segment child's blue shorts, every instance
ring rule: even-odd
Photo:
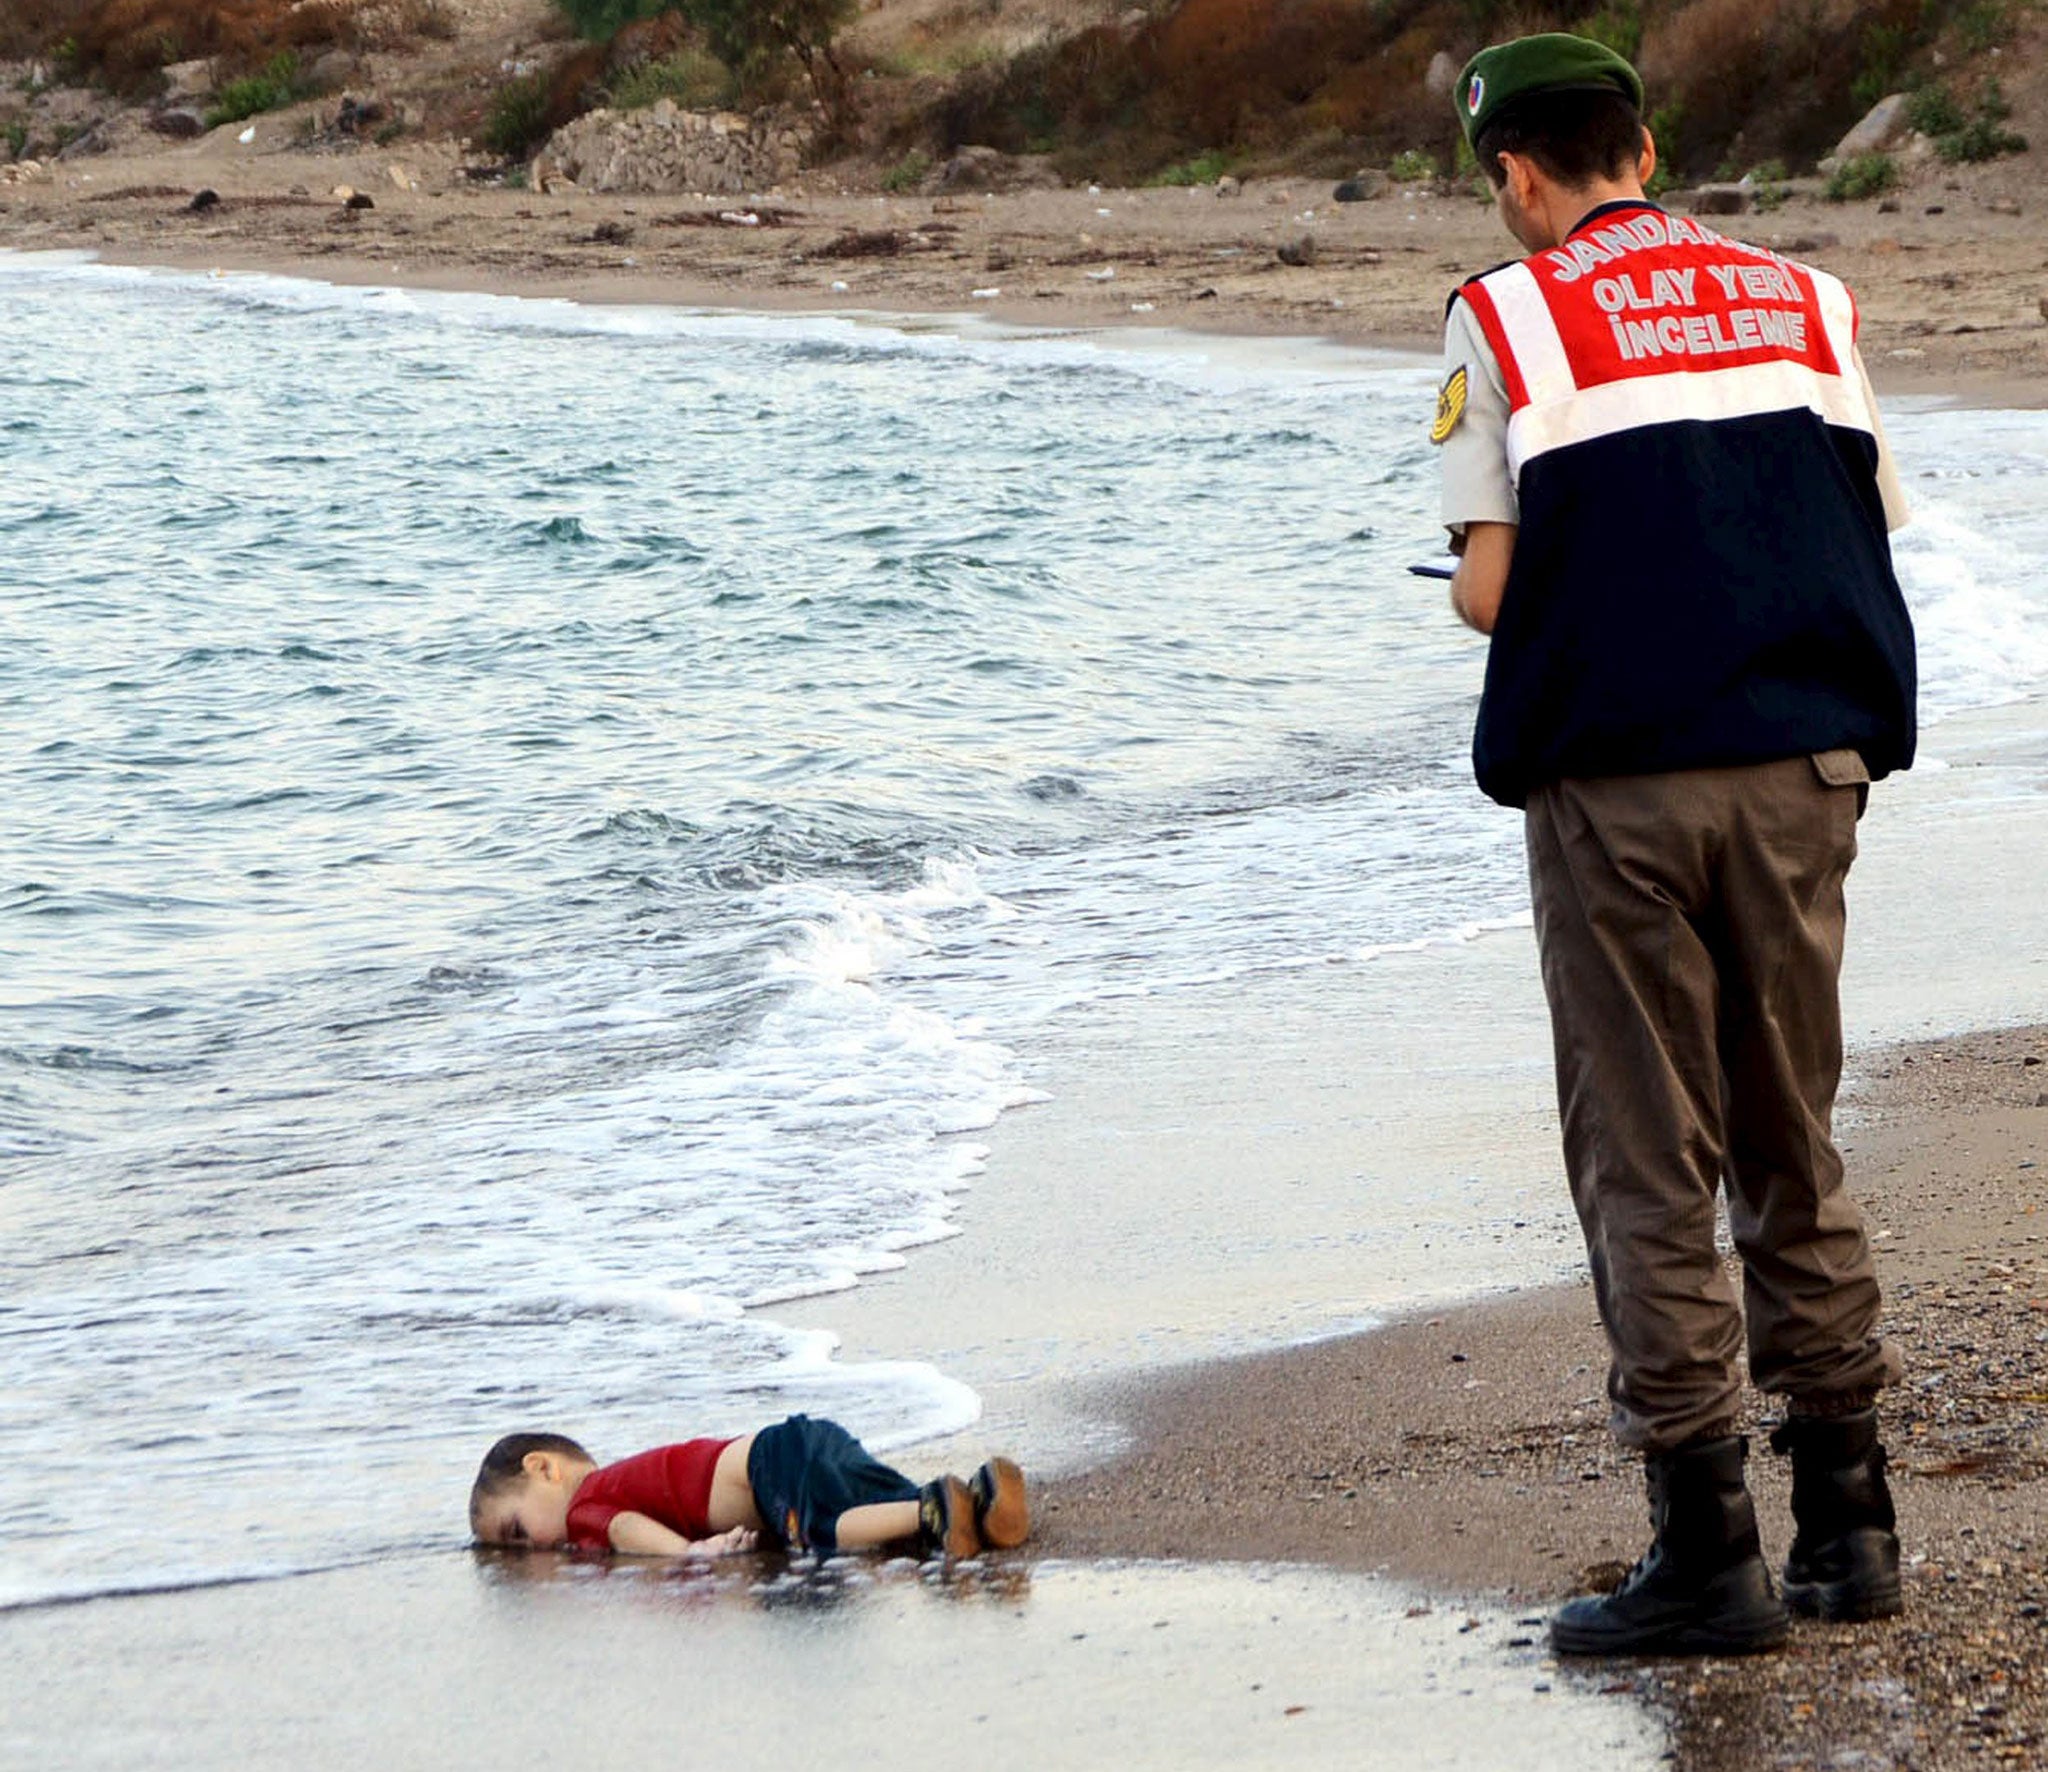
[[[831,1421],[798,1414],[755,1434],[746,1471],[767,1540],[794,1550],[836,1551],[836,1521],[848,1509],[877,1503],[919,1500],[919,1486],[874,1458],[846,1429]]]

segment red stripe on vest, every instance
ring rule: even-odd
[[[1502,373],[1511,411],[1520,409],[1528,404],[1527,386],[1492,297],[1481,279],[1463,285],[1460,294],[1470,307],[1493,351]]]

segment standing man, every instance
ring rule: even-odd
[[[1841,282],[1663,211],[1643,194],[1656,161],[1635,69],[1597,42],[1549,33],[1483,50],[1456,89],[1463,124],[1508,229],[1532,256],[1466,282],[1449,304],[1447,370],[1431,439],[1443,449],[1445,521],[1461,558],[1450,595],[1456,612],[1491,641],[1473,751],[1480,787],[1524,811],[1537,939],[1552,1016],[1565,1157],[1611,1355],[1612,1427],[1645,1455],[1655,1541],[1616,1593],[1566,1604],[1551,1625],[1564,1653],[1732,1653],[1776,1647],[1792,1610],[1833,1618],[1875,1618],[1899,1611],[1898,1545],[1874,1403],[1900,1363],[1878,1334],[1879,1292],[1861,1216],[1846,1192],[1829,1122],[1839,1077],[1843,887],[1869,782],[1910,764],[1916,739],[1914,640],[1887,543],[1904,510],[1856,343],[1857,309]],[[1795,1533],[1781,1602],[1762,1558],[1737,1424],[1745,1330],[1750,1379],[1789,1404],[1772,1446],[1792,1454]],[[1741,1304],[1715,1246],[1716,1192],[1723,1187],[1744,1281]]]

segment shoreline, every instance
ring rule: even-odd
[[[1097,339],[1122,347],[1147,336],[1222,347],[1233,344],[1294,346],[1410,358],[1433,367],[1441,361],[1442,339],[1425,333],[1362,334],[1334,325],[1303,329],[1288,317],[1255,313],[1212,318],[1194,311],[1163,318],[1159,313],[1099,312],[1082,303],[975,307],[904,297],[904,305],[849,306],[834,298],[772,290],[736,291],[711,281],[630,273],[564,272],[514,279],[492,277],[479,267],[391,267],[366,259],[339,259],[312,264],[287,256],[235,253],[212,255],[71,247],[0,247],[0,254],[81,253],[93,264],[198,277],[245,276],[299,280],[340,288],[556,301],[591,307],[653,307],[725,317],[810,318],[906,332],[936,328],[969,337],[983,327],[994,337]],[[1868,366],[1878,394],[1923,410],[2039,410],[2048,407],[2048,381],[2014,380],[2001,371],[1930,368],[1887,362]]]
[[[977,1390],[986,1411],[976,1430],[919,1447],[916,1466],[971,1466],[988,1448],[1016,1448],[1043,1482],[1039,1554],[1052,1557],[1163,1556],[1248,1565],[1276,1558],[1418,1582],[1440,1611],[1471,1598],[1540,1616],[1584,1582],[1612,1578],[1644,1548],[1641,1473],[1608,1440],[1602,1347],[1557,1157],[1547,1027],[1529,930],[1513,928],[1462,946],[1235,984],[1227,993],[1100,1005],[1043,1034],[1032,1077],[1053,1100],[1006,1116],[952,1238],[839,1298],[776,1314],[838,1333],[844,1361],[920,1355]],[[1938,727],[1940,759],[1875,796],[1855,874],[1844,1008],[1850,1058],[1837,1130],[1880,1253],[1889,1329],[1907,1345],[1908,1381],[1884,1406],[1911,1569],[1908,1617],[1895,1627],[1800,1627],[1788,1653],[1753,1664],[1595,1664],[1563,1675],[1588,1689],[1629,1691],[1670,1723],[1679,1767],[1984,1764],[1968,1754],[2048,1743],[2048,1689],[2031,1669],[2048,1643],[2048,1393],[2034,1389],[2048,1326],[2048,1033],[2038,1023],[2048,945],[2030,879],[2048,816],[2040,791],[2047,734],[2038,702],[1956,716]],[[1788,1548],[1787,1485],[1751,1400],[1752,1475],[1774,1564]]]
[[[1410,328],[1376,334],[1347,326],[1339,314],[1301,316],[1256,310],[1216,316],[1191,306],[1163,314],[1155,303],[1140,312],[1105,310],[1078,299],[1035,303],[997,302],[978,307],[884,285],[876,305],[847,305],[844,296],[767,287],[738,289],[711,278],[621,270],[561,270],[505,277],[482,265],[420,266],[345,257],[310,262],[290,254],[241,251],[208,254],[130,246],[0,244],[0,253],[79,253],[95,264],[192,276],[253,276],[307,281],[345,289],[380,289],[563,302],[592,307],[655,307],[715,315],[830,319],[905,331],[936,325],[964,334],[981,325],[1020,337],[1125,339],[1148,334],[1214,344],[1286,344],[1407,357],[1434,365],[1441,359],[1442,337]],[[2048,348],[2042,373],[1880,360],[1866,365],[1879,396],[1928,409],[2039,410],[2048,406]]]
[[[1907,1045],[1864,1055],[1850,1086],[1849,1182],[1879,1240],[1889,1330],[1908,1354],[1907,1382],[1882,1404],[1906,1551],[1907,1616],[1884,1626],[1798,1624],[1787,1652],[1744,1662],[1582,1663],[1575,1677],[1632,1690],[1672,1718],[1677,1765],[1719,1772],[1763,1765],[1847,1764],[1933,1766],[2015,1760],[2048,1747],[2048,1398],[2037,1377],[2048,1330],[2048,1239],[2039,1164],[2048,1156],[2048,1026]],[[1569,1594],[1611,1583],[1645,1540],[1639,1465],[1616,1450],[1605,1429],[1604,1350],[1585,1281],[1401,1320],[1375,1333],[1106,1386],[1096,1399],[1127,1423],[1133,1448],[1100,1468],[1047,1487],[1040,1548],[1049,1556],[1194,1555],[1226,1561],[1274,1557],[1416,1580],[1451,1604],[1464,1594],[1545,1611]],[[1768,1557],[1780,1565],[1789,1541],[1787,1470],[1763,1443],[1768,1424],[1751,1395],[1744,1423]]]
[[[327,153],[237,144],[226,130],[193,143],[61,163],[40,179],[0,187],[0,244],[18,250],[88,250],[109,263],[306,276],[333,282],[770,312],[980,316],[1005,325],[1073,331],[1164,326],[1204,336],[1317,338],[1348,346],[1439,354],[1444,299],[1460,279],[1501,260],[1511,247],[1490,206],[1451,186],[1396,187],[1366,202],[1334,204],[1325,180],[1255,180],[1227,199],[1208,188],[1070,189],[929,196],[852,194],[809,183],[741,197],[519,190],[470,184],[453,143]],[[2038,311],[2041,226],[2004,199],[1951,182],[1908,195],[1889,211],[1795,195],[1773,211],[1723,220],[1723,230],[1840,273],[1860,296],[1865,361],[1880,392],[1970,405],[2048,405],[2048,317]],[[1306,264],[1280,262],[1306,236],[1315,242]],[[348,210],[333,194],[351,189],[374,207]],[[190,209],[199,190],[216,193],[211,208]]]
[[[965,1236],[915,1253],[908,1269],[774,1317],[840,1324],[956,1369],[946,1338],[972,1343],[968,1364],[1018,1378],[989,1419],[1055,1440],[1073,1425],[1082,1462],[1046,1489],[1041,1558],[1172,1557],[1394,1571],[1451,1597],[1485,1588],[1547,1605],[1573,1576],[1641,1549],[1641,1490],[1606,1443],[1589,1298],[1579,1285],[1522,1289],[1436,1308],[1380,1298],[1349,1280],[1362,1255],[1341,1214],[1362,1143],[1416,1181],[1418,1202],[1481,1183],[1488,1233],[1365,1249],[1372,1271],[1394,1277],[1422,1251],[1457,1270],[1451,1290],[1513,1286],[1539,1237],[1569,1266],[1579,1259],[1551,1173],[1547,1063],[1528,1048],[1538,1004],[1523,932],[1458,951],[1460,1002],[1443,1001],[1442,952],[1385,957],[1371,974],[1248,986],[1201,1037],[1213,1068],[1184,1095],[1145,1099],[1147,1083],[1185,1063],[1186,1025],[1155,1028],[1149,1046],[1095,1055],[1097,1096],[1006,1118],[988,1191],[1040,1188],[1041,1241]],[[1944,1764],[1976,1742],[2028,1752],[2040,1737],[2042,1690],[2026,1661],[2041,1648],[2043,1478],[2047,1428],[2019,1361],[2041,1357],[2048,1282],[2034,1234],[1997,1216],[2048,1133],[2048,1082],[2033,1106],[1992,1086],[2045,1074],[2020,1060],[2048,1052],[2039,1027],[1918,1044],[1860,1043],[1851,1184],[1876,1222],[1882,1198],[1890,1318],[1925,1341],[1936,1395],[1889,1414],[1912,1553],[1908,1621],[1892,1631],[1802,1631],[1791,1654],[1751,1666],[1593,1672],[1674,1717],[1681,1767],[1822,1763],[1842,1745],[1860,1744],[1882,1764]],[[1905,944],[1964,946],[1950,921],[2029,909],[2017,878],[1926,920]],[[1363,1058],[1330,1030],[1407,989],[1415,999]],[[1228,1359],[1260,1310],[1291,1310],[1306,1345]],[[1153,1148],[1163,1134],[1208,1148],[1220,1167],[1191,1207],[1189,1174]],[[1442,1057],[1446,1024],[1500,1038],[1485,1065]],[[1089,1174],[1135,1177],[1133,1197],[1111,1203],[1058,1189]],[[1906,1166],[1937,1160],[1971,1201],[1914,1192]],[[1754,1472],[1782,1556],[1783,1488],[1759,1447]],[[1474,1157],[1475,1106],[1444,1096],[1486,1090],[1485,1150]],[[2028,876],[2026,841],[2004,826],[1989,837]],[[1229,1202],[1230,1182],[1241,1177],[1290,1199]],[[1332,1336],[1331,1328],[1385,1313],[1393,1320],[1366,1337]],[[1114,1232],[1079,1261],[1061,1243],[1080,1224],[1092,1238]],[[1922,979],[1890,997],[1952,1004]],[[1519,1537],[1519,1484],[1542,1536]],[[997,1336],[987,1314],[1013,1310],[1025,1321]],[[1335,1051],[1344,1073],[1333,1082],[1311,1067]],[[1943,817],[1948,796],[1928,789],[1922,816]],[[1374,1416],[1359,1407],[1361,1393],[1399,1399]],[[1149,315],[1077,325],[1178,325]],[[1034,1259],[1057,1281],[1033,1292]],[[2023,970],[1999,987],[2025,999]],[[1303,1182],[1305,1147],[1322,1173]]]

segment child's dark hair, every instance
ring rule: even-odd
[[[595,1464],[593,1457],[577,1442],[565,1436],[541,1431],[506,1435],[491,1447],[480,1465],[470,1499],[471,1530],[477,1530],[479,1511],[484,1502],[510,1491],[525,1480],[523,1461],[532,1452],[551,1453]]]
[[[1503,151],[1524,155],[1566,188],[1581,189],[1598,179],[1617,179],[1634,170],[1643,148],[1643,125],[1638,111],[1625,95],[1612,88],[1538,91],[1513,100],[1485,125],[1474,144],[1475,157],[1497,190],[1506,182],[1498,157]]]

